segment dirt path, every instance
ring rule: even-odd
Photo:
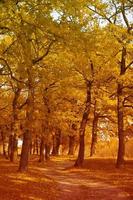
[[[59,160],[57,162],[57,160],[52,163],[48,164],[46,168],[44,168],[45,174],[46,172],[48,176],[53,178],[59,185],[59,190],[58,192],[59,194],[57,199],[60,200],[133,200],[133,196],[130,195],[126,192],[117,187],[107,183],[103,181],[104,176],[100,178],[102,179],[96,177],[94,173],[93,174],[88,170],[70,169],[70,166],[74,165],[72,161],[64,160],[66,161]]]
[[[117,170],[113,168],[114,164],[110,161],[102,159],[101,161],[95,159],[91,160],[87,160],[87,166],[83,169],[78,169],[70,168],[73,166],[74,162],[68,158],[59,157],[57,158],[52,158],[50,161],[43,164],[38,163],[38,159],[31,159],[29,169],[27,173],[22,174],[17,172],[18,166],[18,162],[11,164],[8,160],[0,159],[0,200],[133,200],[133,163],[132,163],[122,170]]]

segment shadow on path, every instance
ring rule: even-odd
[[[40,168],[41,172],[43,170],[45,174],[55,180],[59,185],[59,190],[56,192],[60,195],[58,195],[58,200],[133,200],[133,196],[117,185],[113,184],[113,180],[109,180],[111,179],[109,177],[105,177],[106,172],[100,170],[99,172],[90,170],[91,169],[75,169],[70,167],[73,166],[73,161],[65,160],[60,159],[62,158],[57,158],[50,162],[46,164],[45,163],[45,168]]]

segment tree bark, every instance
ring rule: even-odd
[[[23,172],[28,170],[28,160],[30,148],[31,140],[31,134],[28,129],[24,132],[23,138],[23,142],[21,155],[19,169],[20,172]]]
[[[6,149],[5,140],[5,136],[3,131],[1,131],[1,135],[3,148],[3,156],[7,158]]]
[[[34,106],[34,80],[33,71],[32,52],[32,48],[31,43],[29,39],[29,34],[25,28],[23,23],[22,22],[21,31],[21,35],[19,35],[19,40],[22,47],[23,53],[23,57],[24,59],[22,68],[23,67],[25,71],[25,72],[27,75],[27,83],[28,95],[26,103],[26,112],[25,127],[23,141],[21,156],[20,161],[19,167],[19,171],[23,172],[27,171],[28,167],[29,154],[31,142],[32,134],[33,130],[32,126],[33,122]]]
[[[53,144],[51,145],[53,145],[52,150],[52,155],[56,155],[56,142],[55,131],[52,137]]]
[[[39,152],[39,139],[37,135],[36,136],[33,142],[33,154],[37,154],[38,156]]]
[[[46,161],[50,159],[50,145],[46,143],[45,146],[45,159]]]
[[[21,91],[21,87],[19,83],[17,85],[18,88],[17,88],[14,93],[14,97],[12,105],[13,111],[12,110],[13,114],[13,118],[11,128],[10,144],[9,148],[10,148],[9,152],[10,152],[9,158],[10,156],[10,161],[13,162],[14,162],[15,159],[16,161],[17,155],[17,140],[18,142],[17,138],[18,130],[17,131],[18,127],[18,100],[20,96]]]
[[[123,108],[124,108],[123,103],[123,85],[122,83],[118,83],[117,92],[117,111],[118,127],[118,141],[119,141],[118,145],[118,149],[117,160],[116,167],[119,168],[124,164],[125,145],[124,136],[124,122],[123,111],[124,113]],[[127,48],[123,47],[121,60],[120,69],[120,76],[124,75],[126,71],[126,49]]]
[[[70,136],[72,135],[70,135],[69,138],[69,148],[68,155],[74,155],[74,151],[75,141],[75,135]]]
[[[91,144],[90,153],[90,157],[91,157],[95,154],[96,150],[97,138],[97,132],[98,118],[98,114],[97,116],[96,111],[94,111],[94,117],[93,121],[92,134]]]
[[[78,157],[74,165],[76,167],[82,167],[84,160],[85,142],[84,144],[85,131],[88,119],[89,113],[90,113],[91,101],[91,89],[92,83],[91,81],[87,81],[87,97],[86,104],[82,119],[80,126],[79,133],[80,138],[79,139],[80,145],[79,143],[79,148]]]
[[[13,162],[16,160],[17,156],[17,148],[18,142],[16,134],[12,135],[11,134],[11,138],[10,141],[11,139],[10,143],[11,141],[10,152],[10,161]]]
[[[45,158],[45,151],[44,153],[45,149],[45,141],[43,140],[45,140],[43,136],[42,135],[40,146],[40,155],[39,162],[44,162]]]
[[[61,137],[61,130],[60,129],[56,129],[55,133],[54,131],[53,140],[53,146],[52,155],[58,155],[59,153],[59,148],[61,141],[60,143]]]
[[[118,141],[119,139],[118,149],[117,160],[116,167],[120,168],[124,163],[125,146],[124,137],[124,126],[123,111],[123,101],[122,88],[122,84],[118,84],[117,97],[118,98],[117,101],[117,110],[118,126]]]
[[[28,80],[28,96],[27,100],[26,117],[26,121],[25,125],[26,129],[24,133],[23,142],[22,150],[21,155],[20,163],[19,167],[19,171],[23,172],[27,171],[28,167],[29,154],[31,142],[32,130],[33,119],[34,107],[34,87],[32,73],[32,66],[29,66],[28,70],[27,68]]]

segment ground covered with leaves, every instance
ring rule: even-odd
[[[115,200],[133,200],[133,161],[127,161],[124,168],[119,170],[115,168],[115,161],[111,159],[102,159],[98,158],[86,160],[82,169],[73,168],[74,161],[73,158],[67,157],[54,157],[46,163],[42,164],[38,163],[37,158],[31,159],[29,166],[29,171],[24,174],[17,172],[18,167],[18,163],[12,164],[7,160],[0,158],[0,200]]]
[[[56,194],[57,188],[56,190],[57,185],[52,178],[46,176],[46,174],[37,169],[32,168],[32,166],[30,166],[29,172],[25,173],[21,173],[17,172],[18,166],[17,164],[11,164],[9,161],[1,159],[0,162],[0,200],[48,200],[55,200],[56,198]]]

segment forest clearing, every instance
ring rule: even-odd
[[[0,0],[0,179],[0,200],[17,200],[21,199],[44,200],[133,200],[133,159],[133,0]]]

